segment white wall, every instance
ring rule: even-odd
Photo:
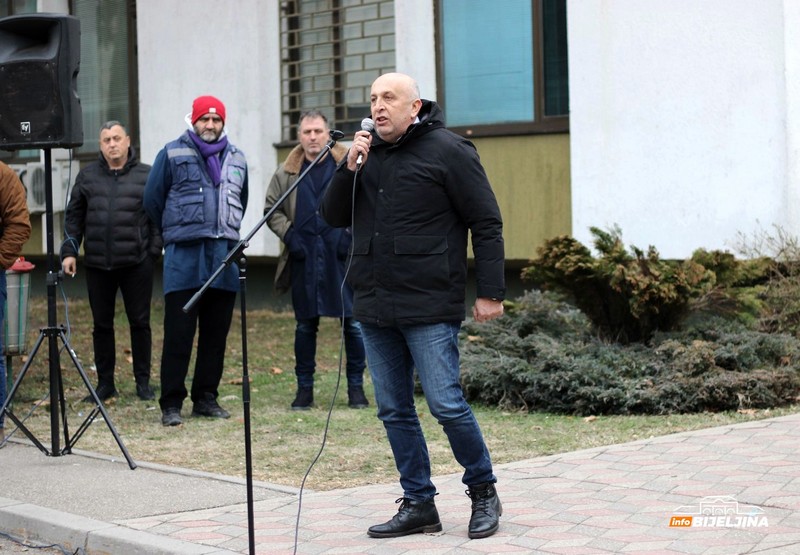
[[[280,141],[279,5],[275,0],[239,0],[225,4],[215,0],[194,0],[189,3],[179,0],[138,0],[137,4],[141,143],[142,160],[151,163],[160,149],[169,141],[178,137],[187,127],[183,117],[190,112],[194,97],[209,94],[217,97],[226,105],[226,128],[230,141],[245,152],[249,168],[249,200],[242,228],[242,236],[251,231],[262,217],[266,186],[277,165],[276,154],[273,144]],[[264,225],[253,237],[245,254],[277,256],[279,250],[278,238]]]
[[[226,104],[226,125],[230,140],[245,152],[249,164],[250,196],[242,231],[243,235],[251,231],[261,218],[267,185],[278,164],[275,145],[281,141],[280,94],[279,3],[275,0],[240,0],[222,3],[217,0],[137,0],[141,149],[142,160],[151,163],[160,149],[185,130],[184,116],[190,111],[193,98],[207,93],[216,96]],[[423,98],[436,99],[433,9],[432,0],[407,0],[395,3],[397,70],[408,73],[418,80]],[[279,240],[265,225],[254,236],[245,254],[275,256],[279,253]]]
[[[790,22],[798,22],[798,3],[790,0],[761,0],[757,8],[748,0],[568,0],[568,19],[573,235],[589,245],[589,226],[621,225],[624,242],[644,248],[653,244],[664,257],[685,257],[698,247],[734,250],[738,234],[777,225],[795,230],[798,223],[798,110],[798,31]]]
[[[797,24],[800,20],[800,2],[793,0],[784,0],[784,39],[786,69],[785,74],[786,93],[787,173],[787,187],[788,221],[785,227],[795,236],[800,236],[800,29]]]
[[[430,100],[437,100],[435,45],[433,0],[395,0],[395,25],[396,71],[412,76],[416,80],[420,88],[420,93],[423,98]]]

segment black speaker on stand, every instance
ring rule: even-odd
[[[131,469],[136,468],[69,342],[62,326],[57,326],[56,289],[62,274],[54,254],[51,147],[77,147],[83,143],[82,112],[77,91],[77,77],[80,59],[80,25],[78,19],[67,15],[42,13],[0,18],[0,149],[9,150],[43,148],[45,164],[45,201],[46,243],[48,268],[47,287],[48,326],[40,330],[40,335],[0,409],[0,414],[6,415],[45,455],[56,456],[71,453],[72,447],[98,415],[102,415]],[[46,337],[48,343],[51,449],[47,449],[9,408],[11,402]],[[59,339],[65,348],[95,403],[95,407],[71,437],[69,432],[61,370]],[[64,448],[60,448],[60,430],[63,424]]]

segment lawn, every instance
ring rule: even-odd
[[[251,385],[250,415],[253,476],[257,480],[299,487],[310,465],[324,445],[321,456],[307,478],[306,487],[319,490],[397,481],[396,472],[383,429],[376,417],[370,381],[366,378],[365,389],[372,406],[359,411],[347,407],[346,381],[339,365],[340,335],[337,319],[323,319],[321,326],[314,410],[293,412],[288,408],[294,396],[293,351],[294,320],[291,313],[278,313],[267,310],[247,310],[248,367]],[[120,395],[105,404],[113,425],[133,459],[240,477],[245,477],[244,407],[242,401],[242,350],[240,313],[237,308],[229,338],[225,369],[220,391],[220,404],[233,414],[229,421],[190,417],[191,401],[183,405],[184,424],[177,427],[162,427],[157,401],[141,402],[135,395],[130,356],[130,342],[122,305],[118,300],[116,385]],[[492,407],[474,406],[475,412],[496,465],[544,455],[630,441],[683,431],[776,416],[798,411],[796,406],[771,411],[663,416],[577,417],[542,413],[504,412]],[[49,338],[45,338],[13,398],[13,411],[48,449],[51,445],[51,425],[49,413]],[[67,328],[69,342],[92,384],[97,384],[92,359],[90,311],[86,300],[58,298],[58,324]],[[69,432],[73,435],[94,406],[80,401],[88,393],[68,353],[62,349],[59,356]],[[459,472],[441,428],[429,415],[423,398],[419,398],[418,409],[427,438],[435,475]],[[96,418],[74,445],[78,449],[119,457],[123,456],[103,418]],[[47,325],[46,298],[33,297],[30,306],[28,350],[32,348],[41,328]],[[153,306],[153,383],[157,388],[162,338],[163,303],[156,301]],[[28,357],[12,357],[15,377]],[[13,422],[6,418],[6,434],[14,431]]]

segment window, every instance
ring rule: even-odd
[[[446,122],[451,129],[466,135],[488,135],[564,131],[568,130],[568,94],[566,16],[566,0],[504,0],[500,2],[486,2],[482,0],[437,0],[440,96]]]
[[[25,14],[30,13],[36,13],[37,0],[0,0],[0,17]]]
[[[282,140],[295,141],[298,116],[308,109],[317,109],[324,113],[332,125],[348,134],[360,129],[360,121],[370,113],[370,89],[372,81],[382,74],[395,69],[394,24],[394,0],[288,0],[281,3],[282,111]]]
[[[72,14],[81,20],[81,58],[77,81],[78,91],[83,114],[84,144],[76,150],[79,154],[99,153],[99,130],[102,124],[109,120],[118,120],[125,124],[134,144],[138,144],[138,114],[135,88],[130,85],[136,82],[135,35],[135,24],[129,12],[133,13],[135,3],[130,0],[72,0]]]

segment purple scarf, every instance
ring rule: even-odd
[[[214,185],[219,185],[221,180],[221,160],[218,154],[226,148],[228,144],[227,136],[223,135],[219,140],[213,143],[207,143],[190,130],[189,135],[200,151],[205,160],[208,171]]]

